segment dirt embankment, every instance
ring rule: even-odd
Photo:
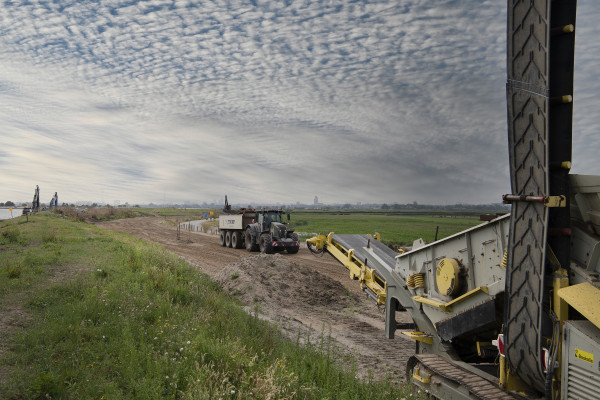
[[[221,247],[217,236],[183,231],[178,239],[175,221],[159,217],[141,217],[100,223],[96,225],[103,228],[130,234],[151,243],[157,243],[178,255],[222,284],[223,288],[238,297],[251,310],[259,309],[262,317],[277,323],[279,327],[294,337],[300,331],[314,330],[312,337],[318,337],[322,332],[333,337],[347,353],[355,354],[358,361],[358,373],[365,377],[370,371],[374,376],[381,377],[388,373],[398,379],[404,379],[406,361],[414,353],[415,345],[413,341],[398,335],[392,341],[385,338],[383,314],[371,300],[366,299],[357,282],[350,280],[347,270],[329,255],[317,259],[303,246],[297,255],[279,254],[268,255]],[[407,313],[397,313],[396,319],[400,322],[409,322],[410,318]]]

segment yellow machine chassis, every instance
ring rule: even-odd
[[[378,305],[385,305],[386,297],[386,282],[376,273],[375,269],[367,266],[364,263],[354,256],[354,249],[347,249],[333,240],[334,233],[332,231],[328,236],[320,235],[306,240],[308,244],[314,246],[316,250],[326,250],[348,269],[351,279],[358,280],[362,288],[376,301]],[[375,240],[380,241],[380,234],[371,235]]]

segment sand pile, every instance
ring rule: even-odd
[[[236,262],[226,267],[214,278],[222,285],[224,289],[233,294],[247,305],[260,304],[263,311],[281,309],[284,315],[299,307],[323,307],[340,310],[359,303],[357,296],[346,289],[340,283],[320,274],[313,269],[295,262],[293,257],[276,254],[271,255],[260,254],[242,257]]]

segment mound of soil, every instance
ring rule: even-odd
[[[326,276],[320,274],[313,269],[295,262],[291,258],[276,254],[260,254],[240,258],[237,262],[230,264],[218,273],[215,278],[225,290],[233,294],[246,304],[260,304],[263,311],[278,310],[283,309],[285,315],[299,307],[325,307],[339,310],[358,304],[359,300],[356,295],[348,290],[340,283]]]
[[[343,354],[357,356],[358,376],[365,377],[371,375],[382,378],[388,374],[399,381],[404,379],[402,363],[414,352],[414,343],[407,339],[393,340],[385,340],[383,315],[371,301],[349,290],[339,282],[321,273],[313,267],[299,263],[300,259],[277,254],[272,255],[261,254],[243,257],[225,267],[214,277],[224,289],[238,298],[249,312],[254,312],[258,306],[259,316],[277,324],[281,331],[293,338],[298,338],[301,342],[318,340],[321,333],[328,334],[336,340]]]

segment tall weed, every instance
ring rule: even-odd
[[[58,241],[59,239],[58,237],[56,228],[52,228],[52,229],[47,230],[42,233],[42,242],[45,243],[53,243]]]
[[[2,238],[5,243],[15,243],[19,242],[20,237],[21,233],[17,226],[11,226],[3,230],[1,234]]]

